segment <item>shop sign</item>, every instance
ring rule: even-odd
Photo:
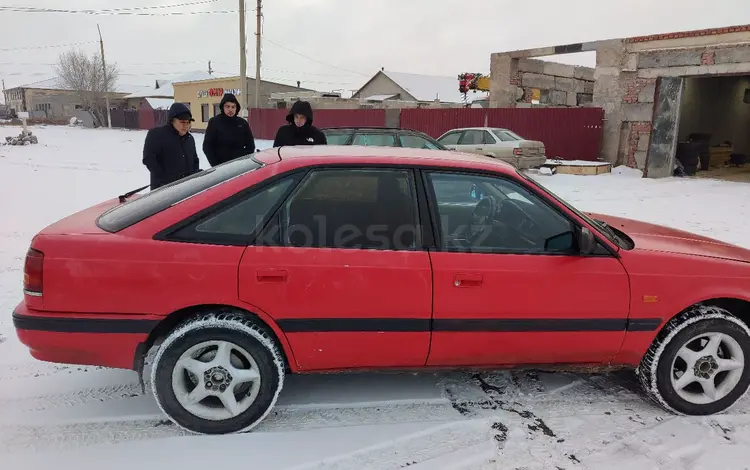
[[[211,88],[206,90],[198,90],[197,93],[198,98],[213,97],[220,97],[228,93],[234,94],[236,96],[242,94],[240,89]]]

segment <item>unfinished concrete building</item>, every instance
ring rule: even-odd
[[[601,148],[602,160],[641,169],[647,177],[672,176],[679,145],[698,136],[709,141],[710,156],[701,159],[702,171],[719,166],[726,167],[726,161],[742,161],[750,150],[750,25],[583,43],[495,54],[491,55],[491,72],[490,107],[549,106],[595,106],[605,110]],[[536,60],[531,58],[587,51],[596,52],[596,68],[592,69]]]

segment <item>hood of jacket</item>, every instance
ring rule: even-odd
[[[313,120],[313,113],[312,108],[309,102],[305,101],[296,101],[292,106],[289,112],[286,117],[286,119],[290,124],[294,124],[294,114],[302,114],[307,118],[306,122],[305,127],[309,127],[312,126]]]
[[[176,102],[171,105],[169,109],[168,116],[168,122],[170,122],[175,118],[181,115],[188,115],[190,120],[193,120],[191,111],[186,105],[182,103]]]
[[[240,104],[235,95],[231,93],[225,93],[220,103],[220,113],[225,116],[224,111],[224,107],[225,103],[230,102],[235,103],[236,107],[237,107],[235,115],[233,117],[239,116],[241,108]]]

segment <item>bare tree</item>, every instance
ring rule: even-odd
[[[84,108],[93,114],[97,127],[106,124],[105,93],[114,91],[119,75],[119,71],[115,63],[107,63],[106,83],[105,83],[101,57],[97,52],[88,57],[83,51],[70,50],[61,54],[55,66],[59,84],[70,90],[77,92]]]

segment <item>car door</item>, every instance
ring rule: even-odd
[[[429,348],[432,301],[431,267],[428,253],[421,245],[421,236],[417,231],[416,185],[413,172],[407,169],[347,167],[313,169],[283,204],[256,244],[247,248],[239,266],[239,295],[241,299],[264,310],[275,318],[288,340],[301,370],[330,370],[369,367],[411,367],[424,365]]]
[[[629,310],[629,286],[627,274],[617,257],[601,245],[594,255],[581,256],[574,242],[576,225],[570,215],[540,192],[509,177],[440,171],[423,172],[437,233],[437,249],[431,255],[434,285],[433,337],[427,366],[442,366],[565,363],[600,363],[615,357],[624,338]]]

